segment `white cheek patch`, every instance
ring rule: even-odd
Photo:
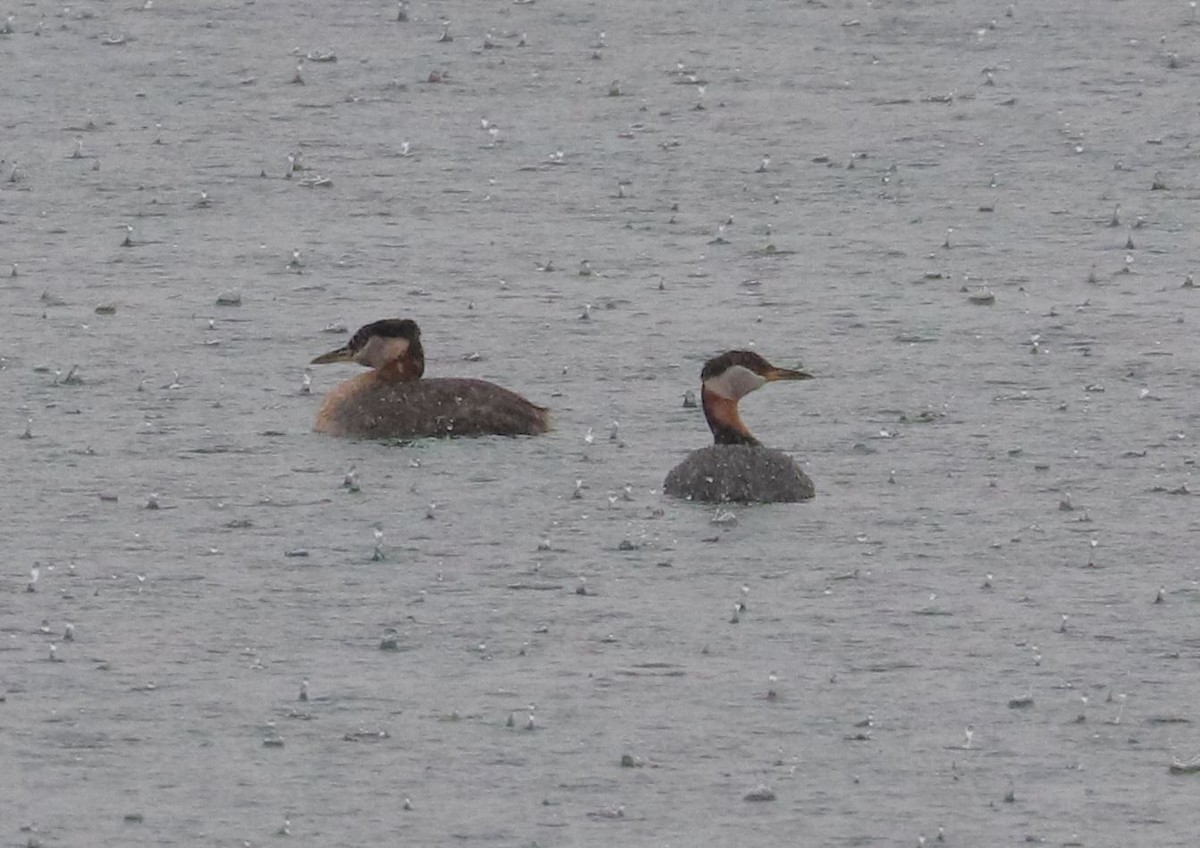
[[[737,365],[727,369],[720,374],[707,380],[704,385],[708,390],[721,397],[732,400],[737,400],[760,387],[767,382],[764,378],[743,366]]]
[[[392,362],[399,360],[408,351],[409,341],[402,338],[373,336],[367,343],[356,355],[355,360],[361,364],[376,368],[381,368]]]

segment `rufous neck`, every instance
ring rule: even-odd
[[[701,388],[702,405],[707,422],[713,435],[715,444],[726,444],[759,445],[760,443],[749,431],[740,418],[737,401],[723,397],[705,387]]]
[[[378,370],[380,377],[387,380],[409,382],[419,380],[424,374],[424,361],[423,350],[419,339],[411,342],[408,348],[400,358],[392,361]]]

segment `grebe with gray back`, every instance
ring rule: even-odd
[[[707,361],[701,372],[702,404],[715,444],[693,452],[666,476],[663,491],[670,496],[705,502],[792,502],[810,499],[816,494],[812,482],[785,452],[764,447],[749,431],[738,414],[738,400],[771,381],[812,379],[812,375],[804,371],[778,368],[753,351],[729,351]]]
[[[326,396],[314,420],[314,431],[331,435],[367,438],[410,438],[497,435],[536,435],[550,430],[549,410],[534,404],[518,394],[488,381],[469,378],[424,378],[424,354],[419,326],[411,319],[384,319],[360,327],[347,345],[312,359],[313,364],[355,362],[373,369],[337,385]]]

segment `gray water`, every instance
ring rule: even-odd
[[[4,394],[0,620],[0,842],[17,845],[265,845],[388,845],[912,845],[943,830],[946,845],[1192,845],[1199,827],[1196,779],[1167,768],[1200,754],[1196,480],[1199,293],[1182,285],[1200,248],[1195,119],[1200,27],[1187,3],[884,3],[414,2],[404,23],[389,2],[34,3],[12,6],[12,32],[0,38],[0,274]],[[319,438],[308,429],[322,393],[352,370],[304,367],[361,323],[393,315],[420,321],[431,374],[491,378],[555,410],[556,432],[546,437],[389,445]],[[701,414],[680,404],[710,354],[747,346],[820,379],[766,388],[743,403],[743,418],[764,443],[791,451],[819,488],[812,503],[715,511],[661,496],[665,472],[709,438]],[[397,651],[379,650],[385,628],[395,628]],[[764,784],[775,801],[744,800]]]

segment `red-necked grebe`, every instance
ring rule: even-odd
[[[664,483],[664,492],[670,496],[705,502],[792,502],[810,499],[816,494],[812,482],[785,452],[764,447],[749,431],[738,414],[738,400],[770,381],[811,379],[812,375],[804,371],[776,368],[755,352],[747,351],[729,351],[706,362],[701,373],[703,410],[715,442],[713,446],[694,451],[668,474]]]
[[[532,403],[516,393],[484,380],[465,378],[423,379],[424,357],[419,326],[411,319],[386,319],[362,326],[345,346],[315,358],[311,363],[355,362],[373,369],[336,386],[325,398],[315,418],[314,431],[332,435],[371,438],[404,438],[497,435],[535,435],[550,430],[548,410]]]

